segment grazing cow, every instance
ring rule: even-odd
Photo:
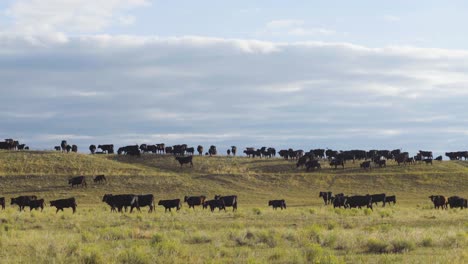
[[[199,145],[197,147],[197,151],[200,156],[204,155],[203,154],[203,146]]]
[[[436,209],[440,208],[442,209],[446,209],[448,208],[447,203],[448,205],[448,200],[445,196],[441,195],[432,195],[428,197],[430,198],[434,205],[435,210]]]
[[[371,161],[365,161],[360,164],[360,168],[367,169],[371,169]]]
[[[303,156],[299,158],[296,164],[296,168],[303,167],[305,165],[309,158],[308,156]]]
[[[41,208],[41,212],[43,211],[44,205],[44,199],[40,199],[36,200],[30,200],[28,206],[29,204],[30,210],[31,212],[34,209],[38,210],[37,209]]]
[[[98,148],[102,150],[102,151],[107,153],[108,154],[114,154],[114,145],[112,144],[106,144],[102,145],[98,145]]]
[[[231,146],[231,151],[234,157],[235,155],[236,157],[237,147],[236,146]]]
[[[5,197],[0,197],[0,205],[2,208],[2,210],[5,210]]]
[[[66,140],[62,140],[61,144],[60,144],[62,152],[64,152],[68,149],[67,148],[68,145]]]
[[[225,207],[224,200],[220,199],[221,200],[215,200],[216,199],[212,200],[206,201],[203,203],[203,209],[207,209],[205,208],[210,207],[211,212],[214,212],[214,209],[218,208],[219,210],[220,211],[224,209],[226,211]]]
[[[319,192],[319,198],[322,197],[324,201],[324,204],[327,205],[331,203],[332,199],[332,192]]]
[[[141,212],[140,207],[143,207],[148,206],[149,208],[149,213],[153,212],[153,210],[155,210],[154,198],[153,194],[147,194],[145,195],[138,195],[138,205],[137,209]]]
[[[343,206],[345,208],[346,208],[345,204],[345,200],[349,197],[342,195],[344,194],[339,195],[337,194],[333,199],[333,205],[335,209],[336,207],[341,208]]]
[[[189,156],[185,157],[176,156],[175,159],[179,162],[181,167],[184,165],[182,164],[190,164],[191,167],[193,167],[193,165],[192,160],[193,156]]]
[[[24,144],[19,144],[17,147],[18,150],[24,150],[26,147],[26,145]]]
[[[203,205],[204,201],[205,203],[206,196],[202,196],[204,195],[200,196],[185,196],[184,198],[184,202],[186,202],[189,206],[189,208],[191,208],[195,209],[195,206],[198,206]]]
[[[139,156],[141,155],[140,150],[138,145],[132,145],[128,146],[122,147],[118,149],[118,155],[122,155],[123,154],[133,156]]]
[[[386,200],[385,197],[386,199],[386,194],[384,193],[380,193],[382,194],[375,194],[371,195],[372,201],[372,203],[377,205],[378,202],[382,202],[383,204],[382,208],[383,207],[385,207]]]
[[[33,195],[31,196],[20,196],[15,198],[11,198],[11,205],[17,204],[19,207],[20,211],[21,211],[25,208],[23,207],[29,206],[30,201],[37,200],[37,196]]]
[[[467,208],[468,202],[467,204],[467,199],[462,198],[457,196],[453,196],[448,198],[448,203],[450,206],[450,208]]]
[[[372,203],[372,197],[369,195],[365,195],[367,196],[351,196],[346,198],[345,201],[345,208],[356,208],[356,207],[360,209],[364,206],[373,210]]]
[[[167,212],[167,210],[171,211],[171,208],[176,208],[178,212],[179,211],[182,205],[180,199],[174,199],[170,200],[159,200],[158,205],[161,205],[165,207],[165,212]]]
[[[385,199],[385,204],[393,202],[394,206],[396,203],[396,196],[394,195],[390,196],[386,196]]]
[[[223,203],[225,207],[233,207],[233,211],[237,210],[237,204],[238,200],[237,195],[231,195],[227,196],[215,195],[214,199],[217,200],[223,200]]]
[[[441,155],[437,157],[434,159],[437,161],[442,161],[443,159],[443,157]]]
[[[93,180],[94,183],[102,183],[106,182],[107,184],[107,180],[105,176],[106,175],[98,175],[94,177]]]
[[[336,159],[332,159],[330,162],[330,166],[334,166],[335,168],[336,170],[337,168],[337,166],[342,166],[343,170],[344,168],[344,160],[342,159],[338,159],[338,158]]]
[[[321,169],[321,166],[318,160],[310,160],[306,162],[305,166],[307,171],[308,171],[312,168],[313,169],[318,168],[316,169]]]
[[[426,165],[429,164],[433,165],[433,164],[432,160],[433,162],[432,158],[427,158],[422,160],[424,161]]]
[[[62,209],[67,208],[72,208],[73,213],[75,213],[77,205],[74,197],[70,197],[72,198],[53,200],[55,201],[50,201],[50,205],[52,208],[52,206],[56,207],[56,212],[57,214],[59,210],[65,211]]]
[[[280,199],[282,200],[271,200],[268,202],[268,206],[273,206],[271,207],[275,210],[277,210],[277,208],[280,208],[281,210],[286,209],[286,203],[284,199]]]
[[[135,208],[139,209],[139,205],[138,196],[133,194],[123,194],[119,195],[105,194],[103,197],[102,201],[107,203],[111,208],[111,211],[115,211],[115,208],[117,208],[118,212],[122,212],[122,208],[125,207],[125,211],[127,211],[127,207],[131,207],[130,212],[131,214],[134,208]]]
[[[91,145],[90,144],[89,149],[91,153],[91,154],[95,154],[96,150],[96,146],[95,145]]]
[[[61,147],[60,146],[56,146],[53,148],[57,151],[61,151]]]
[[[68,180],[68,184],[70,184],[72,188],[76,185],[81,185],[83,187],[87,187],[87,185],[86,181],[85,176],[77,176]]]

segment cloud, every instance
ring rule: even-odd
[[[94,35],[71,37],[61,43],[57,39],[5,34],[0,36],[0,77],[3,83],[0,92],[8,97],[0,106],[2,125],[1,136],[24,139],[32,148],[50,148],[64,138],[86,150],[89,144],[112,143],[117,145],[141,143],[186,143],[191,145],[216,143],[220,147],[233,145],[244,146],[271,145],[277,147],[299,147],[304,149],[313,147],[348,148],[418,148],[443,147],[440,142],[449,142],[455,146],[463,142],[464,131],[468,131],[464,115],[465,103],[468,98],[468,51],[395,46],[374,48],[348,43],[318,42],[270,42],[254,40],[213,38],[197,36],[169,37],[158,37]]]
[[[397,22],[401,21],[401,18],[397,16],[390,15],[387,15],[383,16],[383,18],[385,21],[392,22]]]
[[[133,8],[144,6],[150,3],[146,0],[73,0],[69,1],[59,0],[17,0],[8,7],[5,14],[13,21],[13,26],[9,32],[19,32],[32,35],[51,34],[59,32],[84,33],[90,33],[99,32],[117,23],[128,25],[134,22],[134,17],[128,15],[124,12]]]
[[[335,30],[332,30],[320,27],[313,27],[307,26],[305,21],[301,20],[291,19],[284,19],[282,20],[274,20],[267,23],[265,27],[264,34],[273,35],[287,35],[299,37],[316,36],[327,36],[336,34]]]

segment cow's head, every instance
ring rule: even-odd
[[[108,201],[109,198],[112,197],[112,194],[105,194],[103,197],[102,201],[104,202]]]
[[[221,197],[221,195],[215,195],[214,198],[216,200],[220,199]]]

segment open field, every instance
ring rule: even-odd
[[[8,198],[24,194],[34,194],[47,200],[75,196],[78,204],[77,214],[73,215],[70,209],[56,215],[54,208],[46,207],[44,211],[22,212],[8,204],[6,211],[0,211],[0,258],[2,263],[141,263],[305,263],[464,263],[468,262],[468,210],[434,210],[427,196],[434,194],[468,196],[468,162],[450,161],[426,165],[398,166],[392,163],[386,168],[364,171],[356,164],[347,163],[345,169],[332,170],[326,166],[320,171],[307,172],[303,169],[295,169],[295,162],[276,159],[272,160],[225,157],[194,157],[194,168],[181,168],[171,156],[144,155],[140,158],[109,155],[66,154],[51,152],[0,152],[0,195]],[[240,209],[236,212],[211,212],[197,208],[194,212],[184,205],[180,212],[165,213],[161,206],[151,215],[143,208],[141,213],[110,213],[110,208],[100,201],[104,193],[153,193],[157,199],[181,198],[185,195],[204,194],[211,199],[215,194],[238,194]],[[397,206],[375,207],[373,212],[368,209],[335,209],[324,205],[317,192],[326,190],[348,194],[384,193],[397,195]],[[88,188],[69,188],[66,180],[72,175],[91,175],[106,174],[109,184],[95,185],[88,177]],[[289,208],[284,211],[274,211],[266,206],[269,199],[285,198]]]

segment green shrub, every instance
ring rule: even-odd
[[[424,247],[432,247],[433,245],[433,239],[431,237],[427,237],[425,238],[421,241],[421,245]]]
[[[387,242],[375,239],[369,239],[367,242],[367,252],[370,253],[379,253],[377,254],[385,253],[389,252],[390,246]]]
[[[415,245],[413,242],[405,240],[395,240],[391,242],[391,251],[394,253],[405,253],[415,249]]]
[[[160,234],[154,234],[151,239],[150,242],[151,245],[154,246],[160,243],[164,240],[162,235]]]
[[[84,264],[98,264],[105,263],[103,260],[102,255],[98,252],[94,251],[90,251],[92,252],[86,253],[81,257],[81,262]]]

